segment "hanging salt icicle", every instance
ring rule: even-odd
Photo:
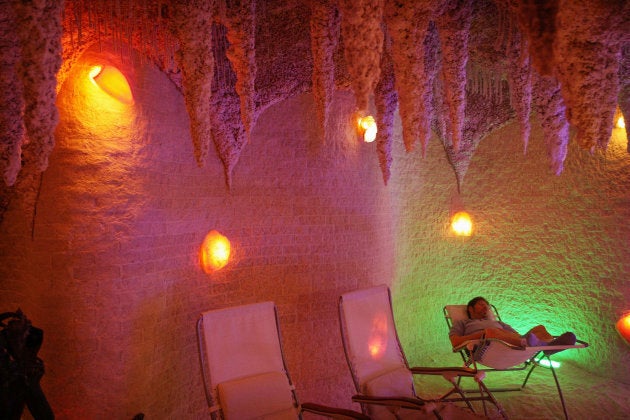
[[[516,26],[512,26],[512,30],[510,38],[508,41],[506,54],[508,61],[508,80],[510,91],[510,102],[513,108],[516,112],[520,128],[521,140],[523,144],[524,153],[526,153],[531,129],[530,124],[530,116],[532,96],[531,73],[532,72],[529,57],[522,61],[520,51],[527,48],[526,41]]]
[[[178,55],[179,66],[182,71],[182,86],[190,121],[195,156],[197,163],[201,166],[205,163],[211,139],[211,125],[209,120],[212,91],[212,82],[214,78],[214,58],[212,52],[212,36],[211,25],[214,2],[203,0],[197,0],[185,4],[178,4],[174,11],[173,22],[173,30],[178,38],[180,47]]]
[[[378,134],[376,139],[379,164],[382,173],[384,184],[387,185],[391,175],[391,168],[393,160],[392,153],[394,138],[394,123],[395,113],[398,103],[398,95],[396,91],[395,84],[394,67],[390,53],[388,51],[384,51],[381,62],[381,77],[375,89],[375,104],[377,111],[377,120]]]
[[[379,79],[380,73],[380,62],[383,45],[383,33],[381,27],[382,23],[384,0],[339,0],[339,6],[341,14],[341,30],[344,46],[344,53],[347,67],[356,100],[356,105],[359,111],[366,111],[370,97]]]
[[[48,158],[54,146],[54,133],[58,120],[58,113],[55,105],[56,99],[57,72],[61,66],[61,57],[62,47],[61,43],[63,3],[55,0],[47,0],[39,2],[17,2],[15,9],[21,24],[17,25],[22,53],[21,61],[18,69],[24,88],[25,107],[24,112],[24,122],[29,140],[29,151],[33,153],[37,168],[43,172],[48,166]]]
[[[612,133],[614,112],[618,101],[620,58],[624,43],[622,33],[627,37],[628,31],[628,6],[625,11],[609,6],[608,2],[590,2],[587,12],[582,2],[562,2],[562,14],[558,16],[554,44],[555,74],[560,83],[564,99],[569,110],[570,123],[577,128],[576,141],[581,148],[592,150],[597,147],[605,150]],[[601,28],[608,28],[604,32]]]
[[[399,97],[404,142],[407,152],[412,150],[416,139],[420,139],[423,157],[426,152],[426,147],[431,134],[430,128],[431,116],[427,110],[430,104],[425,102],[426,93],[431,89],[433,80],[429,80],[425,75],[425,55],[424,42],[433,10],[421,4],[403,4],[392,2],[385,7],[385,19],[388,31],[392,40],[392,52],[396,86]]]
[[[0,171],[7,186],[13,186],[21,168],[21,162],[22,146],[25,140],[25,132],[22,111],[24,107],[24,100],[22,88],[22,81],[16,71],[21,54],[20,38],[13,28],[18,27],[18,22],[12,8],[8,8],[4,13],[4,19],[0,19],[0,32],[6,36],[0,37],[0,66],[3,70],[3,77],[0,77],[0,125]]]
[[[325,140],[329,117],[330,106],[333,96],[335,84],[335,64],[333,60],[333,56],[339,40],[339,17],[337,9],[330,0],[311,0],[311,7],[310,31],[311,37],[311,48],[313,59],[313,74],[312,78],[313,92],[320,130],[322,139]]]
[[[232,2],[228,5],[221,3],[221,18],[227,29],[227,37],[229,44],[227,55],[236,74],[236,91],[240,98],[240,105],[241,117],[248,140],[257,117],[255,102],[255,82],[257,70],[255,56],[256,0],[244,0],[237,2]]]
[[[461,139],[464,122],[464,114],[466,103],[465,85],[466,81],[466,64],[468,60],[468,39],[470,35],[469,31],[472,17],[472,0],[450,0],[443,3],[437,21],[442,51],[442,75],[444,82],[445,98],[448,104],[450,118],[452,126],[452,147],[457,150]]]
[[[542,129],[547,151],[551,171],[556,175],[560,175],[563,170],[563,163],[566,157],[569,139],[569,124],[565,116],[566,112],[566,107],[560,91],[560,84],[556,79],[550,76],[540,76],[536,82],[535,87],[536,92],[534,96],[537,109],[540,116]]]

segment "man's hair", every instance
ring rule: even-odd
[[[470,312],[470,308],[474,306],[478,301],[483,301],[487,303],[485,304],[489,304],[489,302],[484,297],[478,296],[470,300],[467,305],[467,313],[469,318],[471,317]]]

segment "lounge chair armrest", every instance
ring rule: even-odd
[[[434,408],[433,400],[425,400],[409,397],[386,397],[370,396],[359,394],[353,396],[352,399],[354,402],[366,404],[372,404],[419,410],[433,410]]]
[[[369,420],[370,417],[360,412],[352,410],[333,407],[312,403],[305,402],[301,404],[302,410],[308,412],[316,414],[322,416],[334,419],[347,420],[355,419],[360,420]]]
[[[435,375],[445,375],[467,376],[465,377],[474,376],[478,372],[477,369],[472,368],[468,367],[411,367],[410,370],[412,374]]]
[[[480,339],[475,339],[473,340],[467,340],[461,343],[457,346],[454,346],[452,349],[453,352],[458,352],[463,350],[467,348],[470,350],[475,346],[479,344],[484,340]]]
[[[485,342],[494,341],[499,342],[509,348],[516,350],[524,350],[527,348],[523,346],[518,346],[496,338],[487,338],[483,339],[468,340],[453,348],[453,352],[458,352],[466,348],[471,351],[475,346]]]

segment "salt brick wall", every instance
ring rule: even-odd
[[[44,173],[39,199],[35,200],[38,177],[23,182],[2,223],[2,292],[0,306],[4,311],[20,307],[46,334],[41,354],[47,369],[42,384],[59,419],[128,418],[141,411],[149,418],[208,418],[197,352],[195,322],[203,310],[273,299],[278,306],[287,362],[301,400],[349,406],[352,384],[340,342],[336,303],[340,293],[392,279],[393,275],[392,205],[378,167],[375,146],[359,143],[348,124],[354,107],[351,94],[339,94],[330,128],[336,134],[322,143],[313,124],[314,106],[310,94],[291,98],[262,114],[233,174],[232,190],[226,188],[222,162],[213,154],[203,169],[195,164],[183,98],[165,76],[149,66],[118,63],[130,78],[136,102],[131,113],[94,108],[81,97],[82,83],[88,64],[99,60],[99,54],[91,50],[75,67],[59,95],[61,120],[49,169]],[[198,250],[207,231],[217,229],[233,241],[234,261],[218,274],[205,275],[198,264]]]
[[[80,103],[79,62],[59,94],[61,118],[55,149],[36,200],[38,177],[24,177],[0,226],[0,310],[11,310],[18,306],[46,333],[41,355],[48,369],[42,383],[59,419],[128,418],[141,410],[150,418],[208,418],[196,350],[195,321],[202,310],[273,299],[279,307],[285,352],[300,399],[351,407],[352,386],[339,339],[336,302],[341,292],[380,283],[391,284],[399,332],[411,363],[437,365],[452,362],[440,306],[480,293],[489,296],[519,328],[531,321],[520,317],[526,309],[532,321],[554,324],[559,330],[573,328],[593,344],[574,359],[582,365],[601,367],[603,374],[628,381],[628,351],[611,326],[628,302],[628,201],[629,157],[616,146],[604,157],[571,150],[565,173],[558,179],[547,172],[540,130],[535,127],[528,157],[523,159],[516,126],[508,125],[482,141],[465,178],[461,196],[479,226],[474,237],[464,241],[448,236],[446,226],[456,179],[437,140],[432,138],[427,159],[404,151],[397,122],[393,174],[387,187],[383,185],[374,146],[357,143],[346,119],[354,109],[350,94],[338,92],[326,144],[317,138],[312,97],[301,94],[263,112],[234,172],[232,190],[226,190],[222,164],[212,153],[204,169],[195,166],[183,99],[162,74],[143,64],[129,69],[136,98],[134,115],[120,114],[115,129],[90,125],[104,116]],[[206,232],[216,228],[231,239],[235,256],[229,268],[208,277],[197,263],[197,252]],[[99,59],[92,51],[82,62]]]

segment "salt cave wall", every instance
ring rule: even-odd
[[[107,54],[95,46],[76,63],[60,91],[58,102],[60,121],[56,135],[57,144],[44,177],[26,176],[18,182],[0,227],[1,310],[21,309],[46,333],[41,355],[46,365],[43,387],[59,419],[128,418],[141,411],[149,418],[203,418],[208,417],[196,347],[195,321],[202,310],[273,299],[278,305],[288,365],[301,399],[350,407],[352,385],[338,334],[336,302],[339,293],[393,279],[393,211],[389,190],[384,185],[372,145],[360,143],[347,122],[355,104],[350,93],[337,94],[329,128],[335,135],[323,147],[312,118],[315,108],[310,94],[290,98],[261,115],[236,169],[231,190],[226,188],[223,166],[216,154],[209,153],[207,165],[201,170],[195,161],[185,107],[181,94],[165,76],[148,63]],[[136,99],[134,105],[123,105],[105,97],[87,77],[91,65],[104,62],[116,65],[127,75]],[[217,228],[233,242],[234,259],[224,270],[206,276],[198,264],[198,252],[206,232]]]
[[[504,319],[523,333],[536,324],[545,324],[555,334],[571,330],[591,345],[588,349],[558,353],[554,359],[573,363],[604,376],[628,383],[630,376],[630,349],[615,329],[615,323],[630,307],[630,249],[629,203],[630,157],[626,152],[627,138],[624,129],[614,129],[607,152],[592,155],[574,146],[570,147],[562,176],[550,176],[539,120],[535,115],[532,119],[532,136],[527,153],[524,157],[517,124],[513,122],[496,130],[482,140],[472,160],[460,195],[456,194],[442,149],[433,138],[428,157],[418,168],[418,153],[396,155],[397,171],[392,180],[401,213],[397,219],[396,236],[396,273],[393,286],[395,311],[401,337],[411,363],[432,365],[462,362],[458,354],[452,354],[442,309],[445,304],[464,303],[476,295],[485,296],[498,307]],[[475,225],[474,235],[467,239],[456,238],[446,230],[450,210],[463,208],[472,214]]]
[[[398,116],[395,121],[392,177],[385,187],[373,146],[359,143],[348,121],[355,102],[350,92],[336,92],[325,148],[320,138],[311,94],[296,95],[273,106],[261,115],[233,174],[232,189],[226,189],[222,162],[211,152],[205,168],[196,166],[184,101],[169,79],[149,64],[99,52],[96,46],[76,62],[59,95],[60,124],[56,134],[57,146],[41,179],[33,167],[17,183],[0,226],[0,275],[2,279],[0,306],[4,311],[20,307],[46,333],[41,355],[48,369],[42,384],[59,418],[128,418],[141,411],[151,418],[204,418],[207,414],[197,356],[194,323],[201,310],[266,300],[278,303],[288,364],[301,399],[350,407],[352,388],[338,334],[336,299],[341,292],[380,283],[391,284],[400,335],[412,364],[435,365],[458,362],[450,352],[440,307],[479,294],[487,295],[520,330],[535,321],[559,330],[572,329],[592,344],[589,349],[557,356],[613,378],[628,381],[628,349],[612,328],[617,316],[628,309],[628,205],[629,160],[625,135],[619,129],[607,152],[592,156],[572,147],[561,177],[550,176],[540,125],[534,117],[528,155],[524,157],[516,123],[505,125],[480,142],[457,197],[457,179],[440,143],[433,135],[424,160],[420,149],[405,153]],[[94,87],[85,81],[90,65],[103,61],[117,65],[128,76],[136,98],[133,106],[93,104]],[[232,265],[208,277],[197,262],[200,243],[209,229],[218,229],[231,239],[235,249]],[[478,222],[474,237],[464,240],[450,236],[447,226],[450,209],[464,205]],[[475,127],[481,116],[467,122]]]

